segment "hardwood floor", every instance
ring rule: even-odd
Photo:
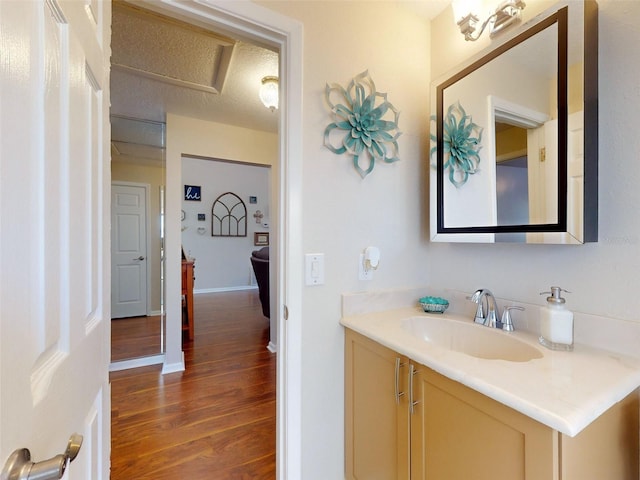
[[[112,437],[111,480],[152,479],[156,480],[195,479],[233,480],[238,479],[275,479],[275,390],[276,356],[266,349],[269,339],[269,322],[261,313],[257,290],[196,295],[194,299],[195,336],[193,341],[184,343],[186,371],[162,376],[160,365],[111,373],[112,401]]]
[[[130,317],[126,318],[112,319],[111,324],[111,334],[112,338],[111,347],[111,361],[117,361],[126,360],[138,357],[161,354],[161,316],[156,316]]]

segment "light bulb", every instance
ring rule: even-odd
[[[272,111],[278,108],[279,96],[278,77],[272,76],[267,76],[262,79],[262,84],[259,91],[259,96],[263,104]]]

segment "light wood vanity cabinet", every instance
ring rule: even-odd
[[[347,328],[345,354],[346,478],[360,480],[389,479],[434,480],[637,480],[639,476],[639,449],[638,392],[634,393],[610,409],[574,438],[566,436],[457,382],[451,380]],[[399,378],[396,382],[396,358],[400,360]],[[414,372],[412,388],[409,381],[410,371]],[[396,384],[400,395],[396,403]],[[411,402],[415,403],[411,414]]]
[[[412,435],[412,478],[419,479],[461,480],[465,479],[484,480],[504,479],[515,480],[554,480],[554,468],[557,464],[558,438],[553,430],[458,383],[450,380],[422,366],[416,366],[418,373],[414,375],[414,399],[419,400],[411,419]]]
[[[399,373],[406,372],[407,359],[398,355],[393,351],[347,329],[345,363],[346,427],[345,431],[346,451],[346,470],[348,479],[375,480],[405,480],[409,478],[410,457],[409,452],[409,412],[406,406],[407,395],[404,389],[407,382],[407,374],[396,375],[396,367]],[[398,397],[400,401],[396,403],[396,378],[398,382]]]

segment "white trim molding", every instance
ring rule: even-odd
[[[302,479],[302,299],[302,208],[302,149],[303,61],[303,29],[301,23],[260,5],[248,1],[200,0],[196,2],[144,0],[145,7],[173,15],[185,21],[192,21],[239,34],[247,38],[270,45],[279,50],[281,97],[279,137],[280,158],[274,170],[273,191],[278,192],[272,215],[272,264],[277,266],[271,320],[276,325],[279,351],[277,359],[276,468],[276,480]],[[180,194],[180,162],[173,160],[189,152],[178,151],[167,142],[166,276],[167,280],[166,325],[166,348],[164,373],[184,369],[184,358],[181,345],[180,266],[181,247]]]

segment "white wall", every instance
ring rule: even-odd
[[[265,221],[270,211],[269,167],[187,157],[182,158],[182,185],[201,185],[201,201],[182,201],[182,208],[187,215],[182,224],[182,244],[187,255],[196,259],[195,266],[196,270],[194,292],[198,293],[246,288],[255,284],[249,259],[252,251],[261,247],[254,246],[254,232],[269,232],[269,229],[257,223],[253,216],[258,209],[265,215]],[[213,201],[226,192],[233,192],[242,199],[247,210],[247,235],[243,237],[212,237],[211,232],[211,217]],[[205,213],[205,221],[198,221],[198,213]],[[257,204],[250,204],[250,196],[256,196]]]

